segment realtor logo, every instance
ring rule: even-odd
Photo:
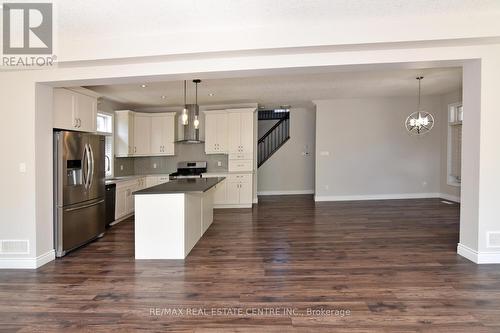
[[[3,51],[4,55],[36,54],[52,54],[53,48],[53,12],[52,3],[3,3]]]

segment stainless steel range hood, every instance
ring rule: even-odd
[[[183,125],[184,132],[183,139],[176,141],[176,143],[191,144],[199,144],[204,142],[199,139],[199,125],[196,129],[195,123],[195,119],[199,119],[199,106],[196,104],[187,104],[185,106],[187,110],[189,120],[187,125]]]

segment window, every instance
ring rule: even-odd
[[[461,164],[462,142],[462,132],[463,110],[463,106],[461,102],[459,103],[455,103],[448,106],[448,182],[449,185],[460,186],[461,182]]]
[[[97,116],[97,132],[104,133],[112,133],[112,116],[104,113],[98,113]]]
[[[108,114],[99,112],[97,115],[97,132],[101,134],[105,135],[105,173],[106,177],[112,177],[114,173],[113,170],[114,165],[113,142],[113,116]]]

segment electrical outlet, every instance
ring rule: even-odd
[[[156,169],[157,168],[157,164],[155,163],[153,163],[153,168]]]
[[[123,171],[123,165],[120,165],[120,170]]]
[[[26,173],[27,170],[26,163],[23,162],[19,164],[19,172],[22,173]]]
[[[220,167],[222,166],[222,162],[221,161],[217,161],[217,166]]]

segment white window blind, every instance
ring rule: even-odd
[[[454,177],[459,182],[461,178],[461,162],[462,140],[462,124],[455,124],[451,126],[451,145],[450,149],[451,149],[451,168],[450,176]]]

